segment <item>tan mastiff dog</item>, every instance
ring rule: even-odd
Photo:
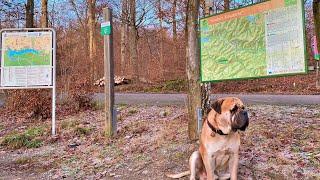
[[[238,130],[244,131],[249,124],[248,112],[246,111],[243,103],[240,99],[233,97],[217,99],[215,102],[211,104],[211,109],[205,121],[204,121],[200,138],[200,145],[199,150],[194,152],[189,159],[189,164],[190,170],[179,174],[171,175],[166,175],[171,178],[180,178],[189,174],[190,174],[190,180],[201,179],[213,180],[218,179],[227,179],[236,180],[237,176],[239,156],[240,136]]]

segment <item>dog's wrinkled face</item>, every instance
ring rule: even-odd
[[[216,117],[216,119],[218,126],[224,126],[222,127],[217,127],[221,129],[223,129],[222,130],[227,128],[227,129],[235,131],[239,130],[244,131],[248,127],[249,123],[249,119],[247,111],[246,111],[243,103],[240,99],[233,97],[226,97],[228,98],[223,98],[219,99],[212,104],[211,107],[217,112]],[[226,133],[227,130],[224,130],[224,133]]]

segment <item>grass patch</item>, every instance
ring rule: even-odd
[[[74,133],[79,136],[88,135],[90,134],[91,130],[90,128],[79,126],[78,126],[74,129]]]
[[[107,157],[105,156],[114,157],[122,157],[124,153],[123,150],[118,148],[116,144],[109,144],[108,146],[104,147],[104,148],[101,153],[100,156],[101,159]],[[120,144],[122,144],[121,142]]]
[[[170,91],[171,92],[185,92],[187,89],[187,84],[186,80],[178,79],[176,80],[172,80],[166,81],[162,84],[152,87],[145,89],[146,92],[157,92],[155,93],[162,92],[166,92]]]
[[[320,113],[318,113],[316,114],[315,115],[316,118],[320,118]]]
[[[4,129],[4,126],[0,124],[0,131]]]
[[[15,164],[22,165],[27,164],[32,162],[32,158],[30,157],[21,157],[15,160]]]
[[[168,91],[178,91],[176,92],[186,91],[187,83],[185,80],[177,79],[179,80],[174,80],[166,81],[163,86],[163,90]]]
[[[16,131],[4,137],[3,141],[1,142],[1,146],[5,146],[14,149],[18,149],[23,147],[30,148],[37,148],[42,146],[43,144],[42,140],[40,138],[45,132],[45,128],[41,127],[32,127],[21,133],[16,132]]]
[[[105,105],[104,103],[96,101],[95,101],[91,103],[91,108],[92,106],[93,110],[100,110],[104,109]]]
[[[67,163],[72,163],[78,161],[79,159],[75,156],[71,156],[70,159],[66,160],[69,162]]]
[[[140,161],[144,161],[145,162],[151,159],[144,154],[138,154],[135,158],[135,160]]]
[[[186,153],[180,152],[178,152],[174,154],[174,158],[179,160],[182,159],[183,159],[183,158],[185,154]]]
[[[124,103],[121,103],[115,106],[119,109],[117,110],[122,110],[126,108],[127,108],[128,105]]]
[[[69,119],[66,120],[62,121],[61,126],[62,129],[70,129],[75,127],[80,124],[75,120]]]
[[[128,111],[129,116],[130,115],[133,115],[137,113],[138,111],[136,109],[132,109]]]

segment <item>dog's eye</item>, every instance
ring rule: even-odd
[[[232,110],[231,108],[231,112],[236,112],[238,110],[238,106],[234,106]]]

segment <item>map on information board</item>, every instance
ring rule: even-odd
[[[203,82],[233,79],[240,79],[264,77],[289,74],[306,73],[306,66],[304,32],[304,12],[301,0],[272,0],[247,7],[220,14],[206,18],[200,20],[201,52],[201,79]]]
[[[1,38],[2,42],[1,59],[1,65],[2,69],[1,74],[1,86],[38,86],[45,85],[47,86],[52,84],[52,59],[53,51],[52,36],[52,32],[3,32]]]

